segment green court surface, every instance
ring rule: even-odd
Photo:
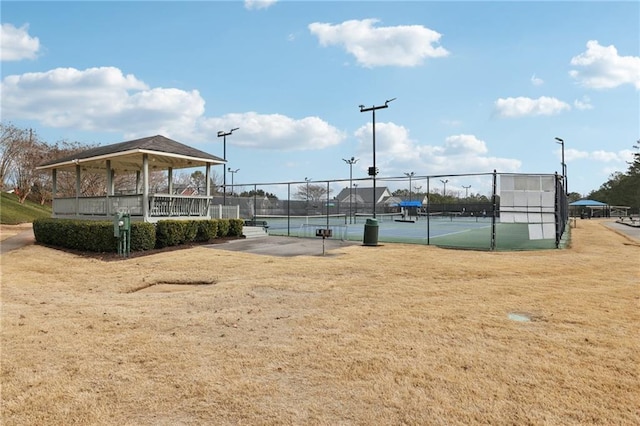
[[[363,241],[365,227],[377,226],[377,243],[401,243],[420,244],[463,249],[491,250],[492,242],[492,219],[488,217],[437,217],[428,219],[424,216],[418,217],[404,218],[400,216],[380,215],[369,225],[365,217],[350,219],[343,215],[333,215],[327,220],[327,216],[291,217],[269,217],[259,218],[267,222],[269,234],[273,235],[316,238],[316,230],[328,228],[332,230],[332,238],[353,241]],[[555,238],[530,239],[528,223],[501,223],[497,222],[495,228],[495,250],[504,251],[552,249],[556,248]]]

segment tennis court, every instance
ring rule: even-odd
[[[404,217],[398,213],[383,213],[376,215],[379,243],[404,243],[432,245],[444,247],[490,250],[492,245],[493,222],[491,217],[451,215],[437,215]],[[255,218],[267,223],[269,235],[316,238],[316,229],[331,229],[331,238],[352,241],[362,241],[367,220],[373,217],[369,215],[359,215],[352,217],[342,214],[299,216],[259,216]],[[496,218],[495,229],[495,250],[530,250],[555,248],[555,237],[545,238],[532,238],[529,224],[520,223],[502,223]]]

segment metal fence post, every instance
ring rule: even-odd
[[[290,236],[290,225],[291,215],[290,211],[291,197],[291,183],[287,183],[287,236]]]
[[[497,205],[497,173],[494,168],[493,174],[492,195],[492,208],[493,212],[492,217],[491,234],[491,238],[490,249],[493,251],[496,247],[496,227]]]

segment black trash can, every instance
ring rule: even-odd
[[[378,233],[379,227],[377,219],[367,219],[364,228],[364,232],[363,245],[368,246],[378,246]]]

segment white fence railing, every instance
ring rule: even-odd
[[[57,198],[53,200],[53,217],[82,218],[92,218],[96,219],[109,218],[118,212],[128,213],[132,216],[143,217],[143,195],[125,195],[97,197],[81,197]],[[212,197],[200,196],[188,196],[161,194],[154,194],[149,196],[149,202],[148,219],[152,220],[162,218],[198,217],[203,218],[240,218],[239,206],[212,205]]]
[[[220,219],[238,219],[240,216],[240,208],[238,205],[232,206],[234,205],[228,205],[216,204],[210,206],[210,212],[211,218]]]
[[[151,196],[149,200],[150,206],[150,216],[157,217],[192,216],[207,217],[208,213],[210,201],[210,197],[187,196],[156,194]]]
[[[57,198],[53,200],[53,213],[55,217],[76,216],[110,216],[117,212],[125,212],[135,216],[140,216],[143,214],[142,195],[130,195],[128,196],[90,197]]]

